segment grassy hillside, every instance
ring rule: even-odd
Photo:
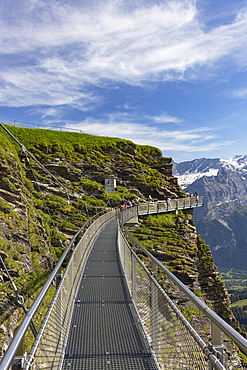
[[[104,162],[111,159],[110,154],[104,153],[106,149],[118,149],[124,154],[126,148],[133,148],[137,154],[144,162],[148,162],[150,158],[147,158],[151,155],[155,155],[162,156],[161,151],[157,148],[146,145],[143,146],[134,144],[132,141],[112,137],[98,136],[83,133],[61,132],[57,132],[50,130],[21,128],[12,126],[5,125],[8,130],[30,151],[35,150],[36,156],[47,156],[47,158],[51,158],[54,154],[61,155],[75,162],[85,159],[90,162],[95,160]],[[9,141],[9,136],[1,128],[1,132]],[[18,144],[14,144],[18,149]]]

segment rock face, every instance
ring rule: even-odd
[[[101,207],[109,201],[109,194],[104,191],[104,178],[114,178],[118,181],[115,194],[110,197],[110,206],[118,206],[122,198],[138,198],[143,201],[150,198],[163,199],[167,197],[183,197],[184,193],[173,176],[171,158],[164,158],[158,149],[146,146],[139,146],[129,141],[117,139],[94,137],[84,134],[56,133],[48,131],[43,134],[44,130],[30,130],[11,127],[12,132],[43,165],[78,197],[76,201],[67,195],[61,186],[57,183],[33,160],[28,161],[25,155],[11,141],[5,133],[0,132],[1,145],[0,150],[0,254],[28,309],[39,292],[75,231],[95,212],[94,206]],[[227,293],[217,274],[217,270],[213,262],[210,250],[197,235],[192,212],[182,213],[170,216],[170,221],[157,221],[155,216],[150,216],[147,229],[144,220],[139,232],[134,230],[147,247],[153,244],[152,251],[156,257],[166,264],[180,279],[194,291],[200,291],[206,301],[229,322],[236,325],[235,319],[228,307]],[[2,286],[0,297],[0,315],[1,321],[0,332],[1,356],[3,355],[13,336],[14,329],[18,326],[23,315],[4,269],[0,265],[0,279]],[[83,201],[91,205],[91,208],[84,206]],[[39,327],[41,318],[37,318],[37,325]]]
[[[209,159],[203,158],[181,163],[175,164],[174,169],[174,173],[183,189],[192,192],[197,192],[205,197],[205,205],[203,209],[197,210],[194,214],[194,218],[198,233],[202,234],[212,251],[216,263],[218,267],[234,268],[246,270],[247,248],[247,232],[245,227],[247,220],[247,156],[237,156],[227,161],[216,159]]]

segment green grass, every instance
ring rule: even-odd
[[[50,157],[54,155],[58,156],[62,155],[75,161],[78,162],[84,157],[88,162],[99,161],[105,162],[111,160],[111,156],[106,153],[101,153],[106,149],[117,149],[120,153],[127,148],[131,148],[136,151],[137,155],[143,160],[147,162],[146,158],[155,155],[162,158],[162,152],[157,148],[145,145],[146,146],[136,145],[131,141],[112,137],[98,136],[82,133],[63,132],[57,131],[55,132],[51,130],[23,128],[5,125],[8,130],[29,150],[36,149],[36,156],[40,155]],[[10,136],[2,130],[1,130],[6,139]],[[12,144],[20,150],[18,144]]]
[[[236,290],[244,290],[247,288],[243,286],[239,286],[237,285],[235,286],[231,286],[231,289]]]
[[[227,269],[220,268],[219,274],[221,278],[224,282],[226,286],[227,289],[232,291],[235,290],[243,290],[247,288],[247,271],[243,270],[233,269],[235,268],[229,269],[231,270]]]
[[[243,299],[245,300],[240,300],[231,304],[231,307],[243,306],[247,305],[247,299]]]

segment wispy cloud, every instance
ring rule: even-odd
[[[130,117],[129,120],[124,120],[124,116],[119,120],[108,120],[107,118],[99,120],[89,117],[84,121],[77,124],[69,123],[66,126],[76,129],[95,135],[115,137],[120,137],[125,139],[129,139],[138,144],[149,145],[158,147],[163,151],[167,153],[176,151],[181,153],[194,152],[210,152],[230,144],[230,141],[221,141],[217,135],[211,132],[214,131],[208,127],[192,129],[176,130],[164,130],[154,126],[144,125],[139,123],[131,122]]]
[[[182,120],[176,117],[173,117],[168,115],[164,113],[160,114],[162,115],[155,116],[149,117],[151,116],[147,117],[151,119],[155,122],[158,123],[176,123],[178,124],[182,122]]]
[[[234,91],[233,95],[235,95],[233,96],[239,98],[243,98],[247,97],[247,88],[244,88]]]
[[[114,0],[93,2],[68,2],[49,0],[19,0],[17,6],[15,0],[9,0],[7,5],[2,5],[0,23],[1,31],[0,42],[1,66],[0,79],[0,104],[15,107],[35,105],[65,105],[84,110],[88,110],[101,102],[102,98],[96,93],[88,90],[89,86],[105,87],[109,82],[122,82],[133,85],[142,85],[146,82],[185,79],[203,78],[202,66],[207,74],[208,67],[212,72],[212,65],[228,58],[229,62],[246,66],[247,60],[246,56],[247,14],[242,10],[231,23],[223,24],[206,32],[197,15],[196,1],[192,0],[168,1],[163,3],[141,2],[126,5],[125,1]]]

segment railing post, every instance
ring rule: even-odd
[[[125,277],[128,284],[129,271],[128,256],[127,249],[127,245],[125,245]]]
[[[134,303],[136,303],[136,272],[136,259],[133,253],[132,254],[132,298]],[[132,240],[132,250],[135,254],[136,251],[135,244]]]
[[[126,242],[124,244],[124,274],[127,282],[128,276],[128,259],[127,250],[128,236],[126,233],[125,239],[126,237]]]
[[[212,343],[212,349],[214,353],[221,363],[223,364],[223,348],[221,340],[221,331],[219,327],[211,321],[211,325]],[[209,370],[213,370],[214,368],[210,361],[209,362]]]
[[[23,367],[23,362],[26,358],[26,353],[24,356],[24,338],[23,338],[19,346],[11,365],[12,367],[12,369],[19,370],[21,370]],[[13,335],[15,336],[19,328],[19,325],[14,331]]]
[[[151,318],[152,338],[152,348],[157,358],[158,358],[159,351],[158,340],[158,290],[155,284],[151,280]],[[157,269],[156,265],[153,260],[152,263],[152,274],[157,281]]]
[[[56,275],[56,290],[57,290],[62,278],[62,267],[60,267]]]

